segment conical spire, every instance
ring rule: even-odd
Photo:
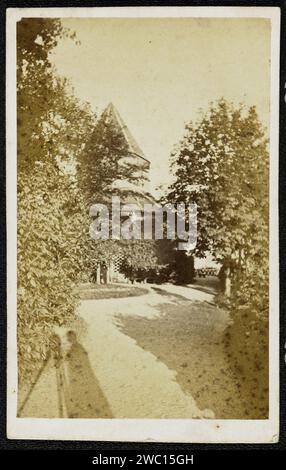
[[[112,123],[117,129],[121,131],[124,138],[128,146],[129,152],[143,159],[147,162],[150,162],[145,156],[143,152],[132,135],[119,113],[113,104],[114,103],[109,103],[103,112],[101,117],[104,121],[108,123]]]

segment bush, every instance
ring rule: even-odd
[[[249,418],[254,419],[268,419],[268,321],[264,318],[262,319],[257,317],[256,313],[246,308],[245,310],[236,312],[232,315],[233,319],[232,323],[226,333],[227,343],[227,351],[231,358],[231,363],[242,380],[244,393],[244,399],[248,401],[247,409],[249,410]]]
[[[249,413],[252,419],[266,419],[268,416],[268,401],[269,379],[268,375],[269,365],[269,330],[268,311],[269,307],[268,296],[268,280],[267,263],[261,258],[262,265],[256,265],[251,271],[252,275],[245,276],[240,282],[239,287],[230,300],[229,304],[232,322],[226,333],[226,342],[228,353],[232,359],[232,363],[236,371],[242,379],[244,388],[245,396],[248,401]]]
[[[72,195],[65,185],[64,181],[56,177],[56,171],[47,164],[36,169],[32,178],[27,178],[22,173],[19,177],[18,194],[18,354],[18,368],[20,381],[30,381],[34,374],[40,366],[41,361],[46,358],[54,325],[67,324],[73,317],[76,304],[76,299],[73,293],[73,286],[79,275],[81,266],[78,257],[82,243],[75,218],[70,214],[66,206]],[[50,189],[53,184],[54,192]]]

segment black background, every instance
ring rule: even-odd
[[[0,83],[1,117],[0,138],[0,212],[1,216],[0,249],[0,277],[1,299],[0,324],[0,352],[1,356],[0,387],[0,450],[5,453],[1,457],[8,459],[8,464],[28,465],[37,468],[42,465],[55,465],[62,462],[65,466],[76,465],[83,467],[92,466],[92,457],[101,453],[102,455],[127,456],[127,460],[139,453],[150,454],[194,454],[194,465],[204,466],[209,465],[273,465],[281,459],[285,461],[286,439],[286,366],[284,358],[286,351],[286,335],[285,308],[286,300],[284,288],[286,265],[285,259],[286,237],[285,215],[286,211],[286,144],[285,140],[286,110],[285,94],[286,72],[286,0],[274,1],[179,1],[172,2],[120,1],[6,1],[0,0],[1,7],[0,26],[0,64],[1,70]],[[281,51],[280,74],[280,166],[279,186],[280,236],[280,436],[279,443],[262,445],[254,444],[197,444],[147,443],[63,441],[11,440],[6,439],[6,228],[5,170],[5,26],[6,8],[19,7],[90,7],[94,6],[209,6],[275,6],[281,8]],[[131,468],[131,464],[123,468]]]

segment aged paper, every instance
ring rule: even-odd
[[[279,334],[278,216],[279,56],[280,12],[278,8],[167,7],[133,8],[113,8],[7,9],[7,211],[8,233],[8,309],[7,432],[10,439],[48,439],[225,443],[277,442],[279,435]]]

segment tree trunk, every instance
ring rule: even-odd
[[[107,265],[106,272],[106,278],[105,283],[108,284],[110,283],[110,265]]]
[[[113,282],[114,272],[114,266],[113,261],[111,261],[109,267],[109,282],[111,283]]]
[[[228,299],[230,297],[231,291],[231,287],[230,270],[228,269],[226,269],[225,276],[225,295]]]
[[[96,284],[100,284],[101,282],[101,268],[100,264],[98,264],[96,274]]]

